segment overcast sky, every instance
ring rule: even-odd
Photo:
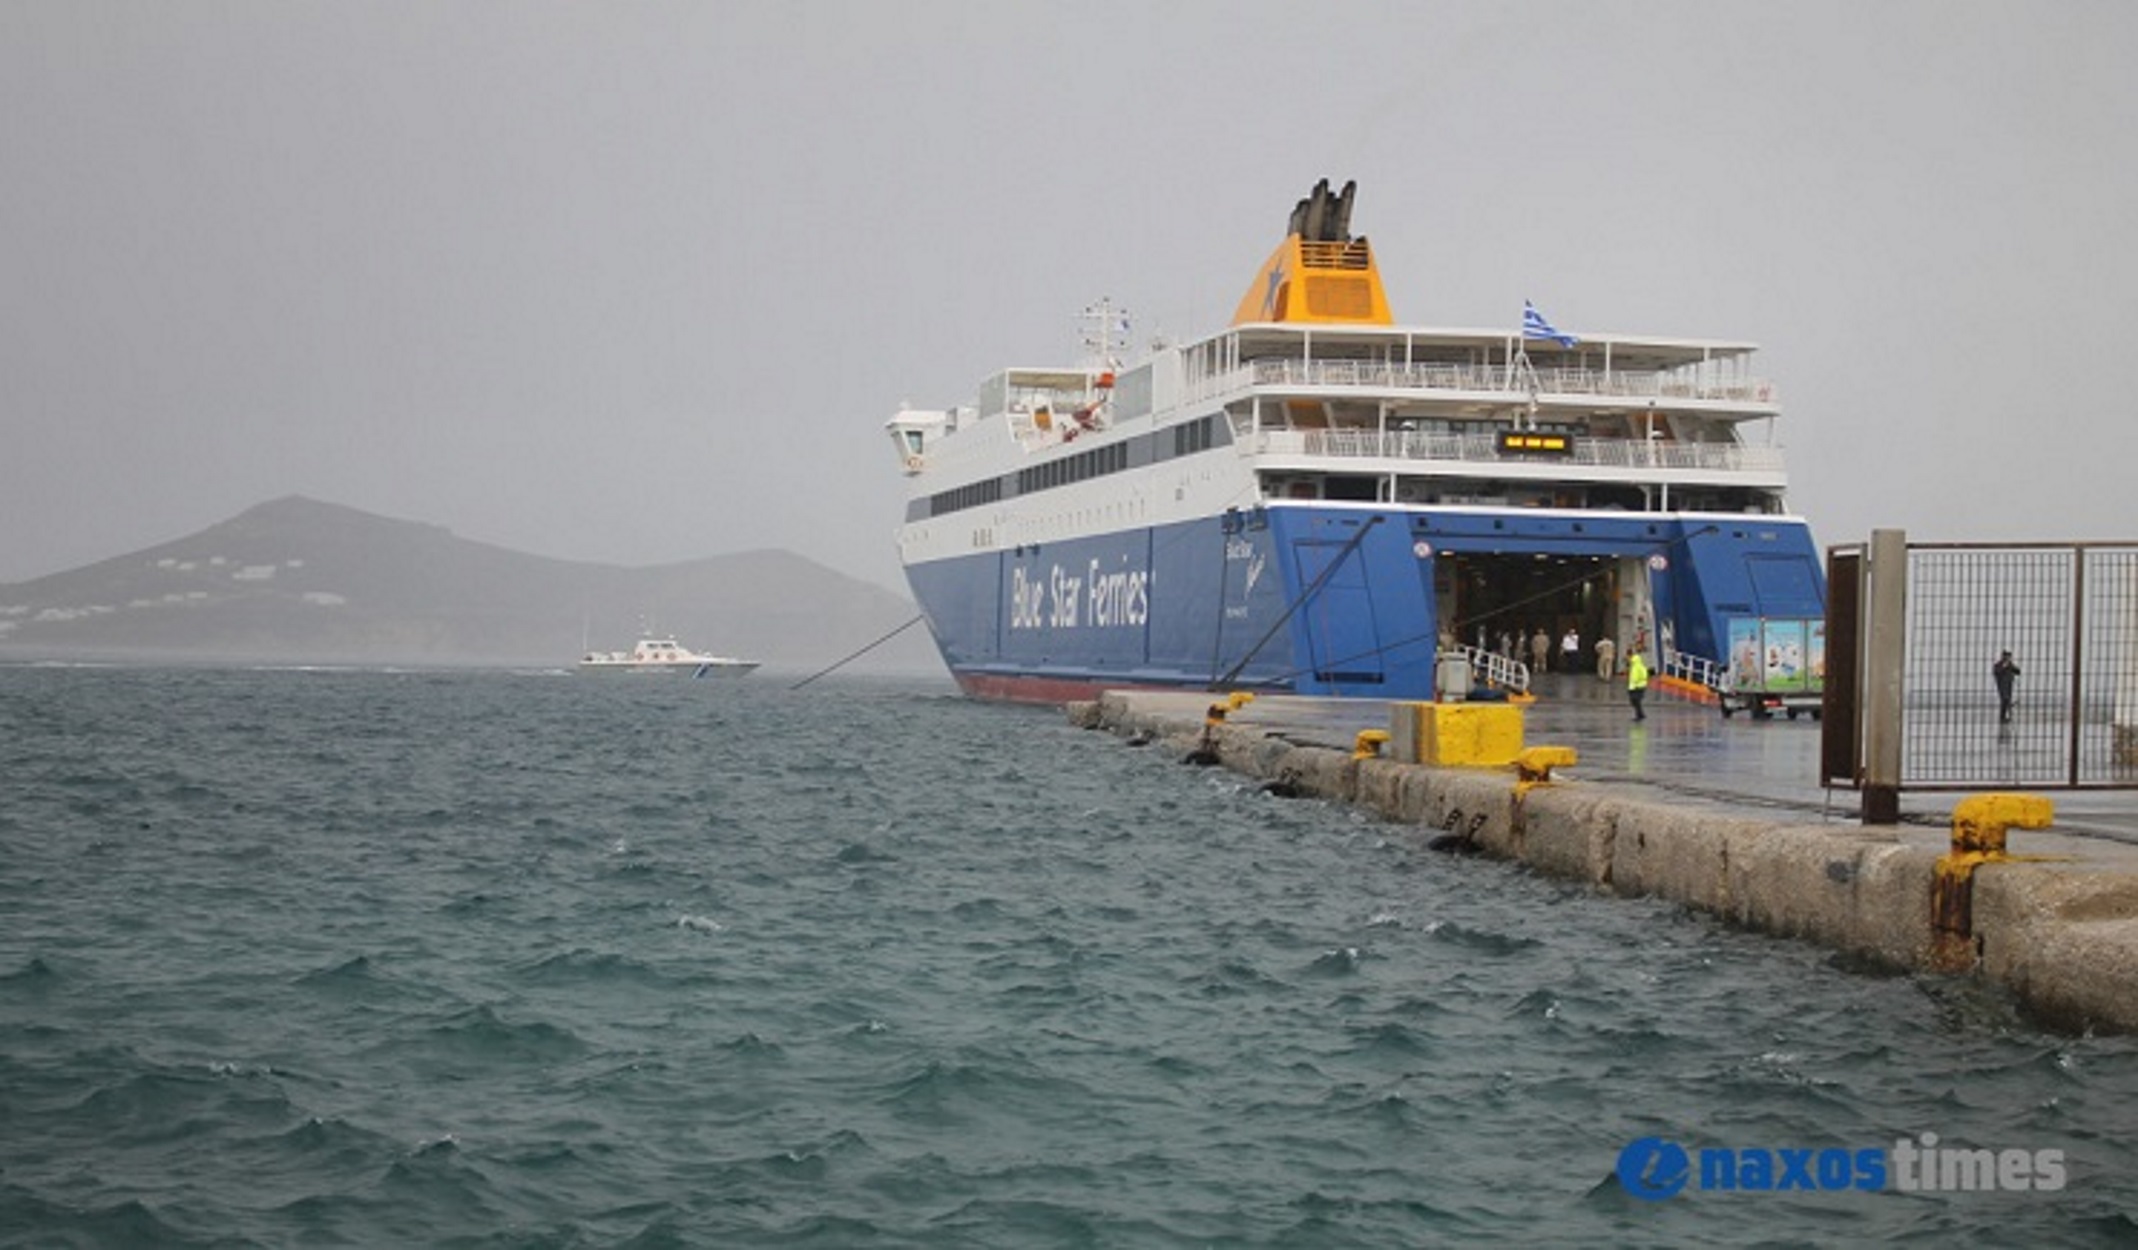
[[[2063,3],[1147,3],[343,3],[12,0],[0,21],[0,582],[55,572],[176,537],[283,494],[302,493],[539,554],[639,565],[776,545],[894,587],[902,479],[882,424],[898,406],[968,403],[981,377],[1009,364],[1075,363],[1078,309],[1104,295],[1130,308],[1138,337],[1218,329],[1316,178],[1359,182],[1352,229],[1373,239],[1399,322],[1512,327],[1527,297],[1567,331],[1753,340],[1782,397],[1795,507],[1827,544],[1895,525],[1922,539],[2137,537],[2138,411],[2129,386],[2138,354],[2138,3]]]

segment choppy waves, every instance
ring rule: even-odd
[[[1733,933],[1664,905],[1605,899],[1490,862],[1428,854],[1419,839],[1320,802],[1281,803],[1238,780],[1070,730],[1052,713],[980,706],[898,687],[586,683],[502,674],[241,673],[0,669],[7,723],[0,853],[0,1244],[666,1246],[1420,1245],[1471,1242],[1707,1242],[1995,1236],[2049,1244],[2111,1244],[2131,1238],[2138,1051],[2122,1040],[2050,1038],[1968,982],[1857,975],[1810,948]],[[1618,1149],[1640,1135],[1749,1146],[1877,1145],[1927,1129],[1951,1140],[2069,1150],[2074,1182],[2061,1195],[1731,1195],[1642,1204],[1612,1178]]]

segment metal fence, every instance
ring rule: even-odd
[[[1898,694],[1899,789],[1921,790],[1997,788],[2138,788],[2138,543],[1908,544],[1905,562],[1905,605]],[[1844,683],[1830,679],[1822,769],[1828,784],[1862,784],[1865,772],[1864,725],[1890,710],[1896,691],[1872,691],[1867,666]],[[1852,660],[1860,660],[1877,628],[1869,594],[1836,593],[1829,628],[1845,631]],[[1878,576],[1858,548],[1835,548],[1828,558],[1832,582]],[[1991,668],[2007,650],[2017,671],[2008,715]]]

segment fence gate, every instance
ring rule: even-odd
[[[2004,788],[2138,788],[2138,543],[1906,543],[1903,535],[1886,530],[1870,546],[1829,548],[1828,668],[1821,759],[1822,783],[1864,788],[1866,820],[1874,820],[1874,791]],[[2017,668],[2009,717],[2004,715],[1992,665],[2008,650]],[[1901,585],[1881,584],[1883,559],[1897,565]]]

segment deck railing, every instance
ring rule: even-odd
[[[1352,388],[1404,391],[1453,391],[1518,397],[1568,395],[1631,400],[1652,399],[1686,400],[1769,406],[1779,403],[1776,388],[1770,380],[1754,378],[1707,379],[1673,371],[1612,371],[1575,367],[1511,370],[1504,365],[1472,365],[1331,360],[1262,359],[1208,378],[1190,388],[1199,398],[1254,386],[1308,388]]]
[[[1705,657],[1674,650],[1666,650],[1660,664],[1659,675],[1673,677],[1709,690],[1726,689],[1729,683],[1728,669]]]
[[[1409,431],[1339,430],[1267,430],[1238,436],[1239,445],[1246,453],[1355,459],[1433,460],[1467,462],[1538,463],[1535,457],[1502,454],[1496,433],[1452,433]],[[1786,469],[1781,449],[1725,443],[1693,443],[1575,437],[1570,453],[1550,463],[1588,467],[1779,473]]]
[[[1473,684],[1480,682],[1497,689],[1526,693],[1530,683],[1529,669],[1526,665],[1507,657],[1485,649],[1464,644],[1459,650],[1469,665]]]

